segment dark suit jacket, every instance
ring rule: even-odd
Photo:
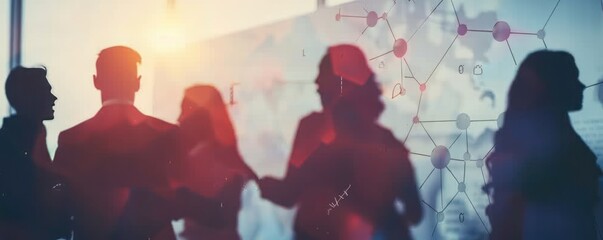
[[[59,205],[64,203],[63,195],[58,186],[58,178],[51,174],[49,168],[51,163],[46,144],[46,131],[41,122],[34,122],[18,116],[12,116],[5,119],[0,132],[0,239],[55,239],[59,237],[67,237],[68,233],[67,229],[68,217],[62,213]]]
[[[67,183],[72,202],[72,210],[74,217],[74,239],[111,239],[120,238],[115,235],[127,206],[132,205],[129,201],[142,198],[135,196],[138,192],[132,189],[141,189],[158,192],[169,189],[168,169],[171,163],[176,157],[176,143],[174,136],[176,126],[158,119],[143,114],[132,105],[116,104],[103,107],[95,116],[61,133],[54,164]],[[146,225],[130,231],[143,231],[146,236],[136,235],[141,238],[164,239],[174,239],[174,234],[169,219],[159,217],[164,224],[160,229],[148,230]],[[166,209],[154,208],[156,209],[145,209],[148,215],[158,214],[163,216]]]

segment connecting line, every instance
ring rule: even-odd
[[[430,155],[418,153],[412,152],[408,152],[411,154],[420,156],[431,157]]]
[[[443,191],[443,172],[440,168],[440,183],[441,187],[440,188],[441,192],[440,197],[441,195],[441,204],[442,208],[444,207],[443,200],[443,194],[444,196]],[[444,211],[443,209],[442,211]]]
[[[426,202],[423,200],[421,200],[421,201],[435,212],[437,213],[438,211]]]
[[[452,147],[455,143],[460,137],[462,134],[461,132],[455,139],[452,143],[448,148],[451,149]]]
[[[401,79],[400,81],[402,89],[403,87],[404,74],[403,72],[403,60],[400,60],[400,65],[401,63],[400,69]]]
[[[484,185],[485,185],[487,184],[484,173],[483,168],[480,168],[482,176],[484,181]],[[490,194],[486,194],[488,198],[490,205],[492,202],[490,196]]]
[[[457,178],[449,168],[450,167],[446,167],[446,168],[450,173],[456,181],[458,185],[459,184],[460,184],[459,180]]]
[[[421,91],[419,100],[416,113],[415,115],[418,119],[418,116],[419,112],[422,99],[423,93],[422,91]]]
[[[395,42],[396,38],[395,35],[388,20],[389,19],[385,19],[386,22],[391,33],[394,40]]]
[[[365,26],[365,28],[361,33],[356,40],[356,42],[358,42],[360,38],[361,37],[362,37],[365,32],[369,27],[368,25],[366,28]]]
[[[585,87],[585,88],[589,88],[594,86],[599,85],[603,83],[603,81],[601,81],[594,84],[592,84],[590,85]]]
[[[465,129],[465,133],[466,139],[465,137],[466,141],[466,150],[467,154],[469,152],[468,141],[468,131],[469,130]]]
[[[405,138],[404,142],[405,144],[411,132],[413,127],[415,124],[413,124],[415,123],[411,124],[411,126]]]
[[[541,28],[544,29],[546,28],[546,26],[554,13],[559,4],[561,0],[558,0],[558,1],[555,6],[548,18],[543,27]]]
[[[369,61],[371,61],[375,59],[379,58],[383,56],[393,52],[393,50],[391,50],[387,52],[377,56],[369,59]]]
[[[340,17],[343,18],[347,17],[348,18],[365,18],[366,20],[367,16],[351,15],[345,15],[341,14]]]
[[[431,136],[426,129],[422,123],[419,124],[423,127],[423,128],[425,131],[427,135],[430,139],[436,148],[437,146],[437,145]]]
[[[465,129],[466,143],[466,153],[469,153],[468,140],[468,131],[469,130]],[[463,179],[464,183],[466,180],[466,162],[464,162]]]
[[[519,32],[510,32],[510,34],[525,35],[537,35],[537,33],[533,33]]]
[[[542,39],[542,41],[545,47],[545,49],[548,49],[547,45],[544,39]]]
[[[439,223],[440,222],[436,222],[436,223],[432,232],[432,240],[433,238],[435,233],[435,229],[436,230]]]
[[[436,10],[441,4],[444,1],[442,0],[441,0],[431,12],[426,18],[414,32],[408,40],[407,42],[409,43],[413,38],[418,31],[420,30],[425,23]]]
[[[436,66],[427,79],[425,83],[426,85],[429,80],[430,80],[432,76],[435,72],[448,52],[451,48],[454,43],[458,37],[459,35],[457,34],[454,39],[451,43],[449,47],[447,49],[444,54],[439,61]]]
[[[516,66],[517,64],[517,63],[514,55],[511,48],[509,43],[508,40],[509,39],[505,40],[512,56],[513,60],[515,64]]]
[[[461,25],[457,12],[455,6],[453,2],[453,0],[451,0],[451,3],[456,17],[458,25]]]
[[[435,168],[432,169],[432,170],[420,186],[419,189],[420,190],[429,178],[431,175],[435,170]]]
[[[474,205],[466,192],[464,192],[465,195],[473,208],[477,215],[484,227],[487,232],[490,233],[485,223],[476,209]]]
[[[420,83],[415,77],[410,66],[407,61],[405,57],[403,58],[404,62],[409,70],[410,73],[413,79],[416,81],[419,86],[420,84]]]
[[[445,210],[452,202],[456,197],[457,196],[459,192],[457,191],[450,201],[449,201],[442,211],[442,212],[445,211]]]
[[[494,31],[490,30],[483,30],[471,29],[466,30],[469,32],[484,32],[491,33]]]
[[[456,122],[456,120],[423,120],[419,122],[426,123],[437,123],[452,122]]]

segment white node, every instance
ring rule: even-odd
[[[465,192],[466,188],[466,184],[464,182],[460,182],[458,185],[458,192]]]
[[[438,223],[440,223],[444,221],[444,213],[442,212],[438,212],[437,215],[437,219]]]
[[[457,128],[458,128],[461,130],[466,130],[470,125],[470,117],[466,113],[462,113],[458,115],[456,121]]]
[[[463,156],[463,158],[465,161],[469,161],[471,158],[471,154],[469,152],[465,152]]]

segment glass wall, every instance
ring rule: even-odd
[[[10,12],[10,1],[0,1],[0,15],[5,16],[0,19],[0,82],[0,92],[2,93],[2,97],[0,97],[0,116],[4,116],[8,115],[9,108],[8,103],[4,94],[4,83],[8,74],[9,66],[9,52]]]

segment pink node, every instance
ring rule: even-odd
[[[394,43],[393,50],[394,54],[397,58],[401,58],[404,57],[404,56],[407,51],[407,42],[403,39],[397,39]]]
[[[376,12],[372,11],[368,13],[366,22],[369,27],[374,27],[376,24],[379,17],[378,16]]]
[[[336,22],[337,21],[340,21],[341,19],[341,14],[339,13],[337,13],[335,17]]]
[[[426,89],[426,84],[420,84],[419,88],[421,92],[424,92]]]
[[[499,42],[505,41],[509,38],[511,31],[510,27],[507,22],[501,21],[499,21],[494,25],[492,34],[495,40]]]
[[[414,116],[413,119],[413,123],[415,124],[419,123],[419,119],[418,116]]]
[[[462,24],[460,25],[459,25],[457,29],[457,33],[462,36],[464,36],[468,31],[467,25],[463,24]]]

